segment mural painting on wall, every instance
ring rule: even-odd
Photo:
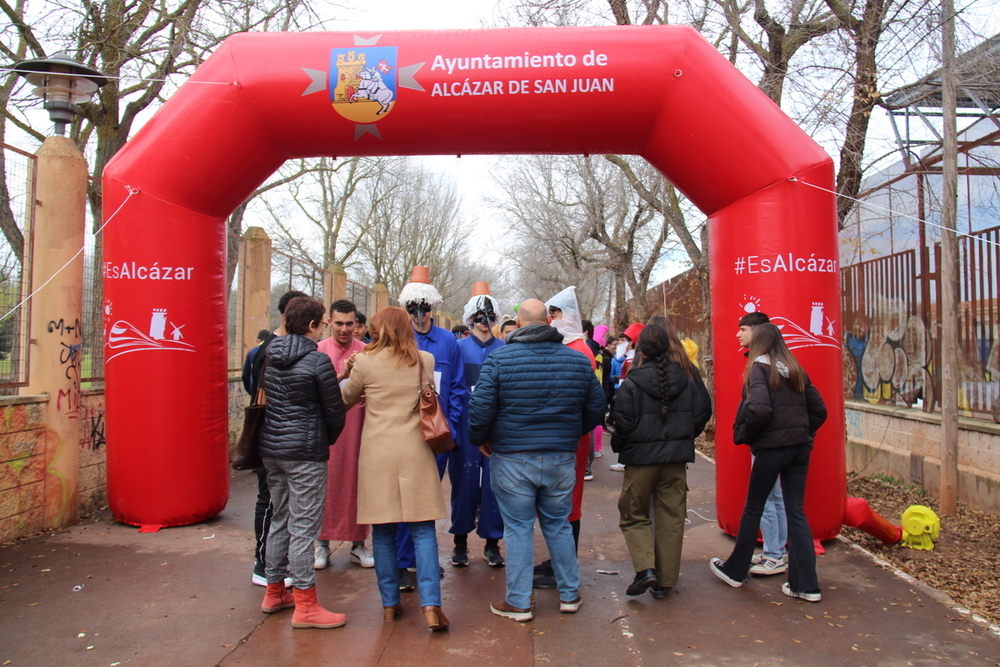
[[[933,347],[931,343],[928,328],[919,316],[904,316],[891,300],[886,300],[884,307],[877,310],[885,315],[874,319],[862,314],[856,314],[851,329],[845,332],[844,355],[845,392],[847,396],[872,403],[914,405],[924,400],[931,406],[934,400],[934,388],[931,373]]]
[[[875,310],[884,315],[874,318],[855,312],[853,326],[845,332],[844,351],[845,395],[856,400],[863,400],[873,404],[916,406],[932,410],[938,397],[935,376],[934,352],[937,342],[932,334],[936,325],[917,315],[903,315],[899,304],[890,299],[884,299],[881,307]],[[995,421],[1000,421],[1000,341],[990,340],[989,329],[965,310],[960,318],[960,330],[975,332],[975,340],[960,342],[959,409],[972,413],[991,412]]]

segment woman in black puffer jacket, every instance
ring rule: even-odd
[[[733,551],[727,560],[713,558],[710,562],[711,571],[732,587],[741,587],[747,580],[765,502],[780,475],[788,527],[788,582],[782,585],[782,592],[787,596],[813,602],[821,600],[811,531],[803,507],[810,454],[815,433],[826,420],[827,412],[821,397],[796,359],[787,347],[778,328],[769,322],[754,326],[744,376],[743,399],[738,407],[734,431],[734,444],[748,444],[755,458],[751,469],[746,501]]]
[[[273,507],[273,515],[267,539],[266,562],[267,589],[261,611],[272,613],[295,606],[291,626],[298,628],[331,628],[343,626],[346,616],[325,611],[316,600],[313,541],[318,537],[322,521],[327,479],[329,448],[343,429],[345,412],[336,373],[329,356],[316,350],[319,336],[326,327],[324,305],[313,297],[296,297],[287,304],[283,317],[287,335],[276,338],[268,345],[263,382],[266,398],[266,411],[258,445],[265,469]],[[292,576],[294,588],[292,594],[283,587],[286,571]]]
[[[694,440],[707,424],[712,412],[710,398],[697,369],[689,360],[679,340],[662,326],[651,324],[643,329],[638,342],[638,362],[619,389],[614,402],[612,447],[625,467],[623,485],[619,501],[620,525],[637,575],[626,591],[629,596],[640,595],[650,587],[654,598],[664,598],[667,589],[676,585],[679,572],[686,514],[686,466],[695,459]],[[650,496],[654,503],[655,529],[650,519]]]

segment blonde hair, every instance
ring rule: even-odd
[[[391,356],[397,358],[397,366],[416,366],[419,360],[419,352],[413,330],[410,324],[409,317],[403,309],[396,307],[390,307],[376,313],[368,322],[369,330],[373,341],[366,346],[365,353],[377,353],[386,349]]]

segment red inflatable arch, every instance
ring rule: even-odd
[[[817,537],[836,536],[844,517],[845,479],[838,253],[831,158],[725,59],[690,27],[623,27],[362,33],[242,34],[229,38],[115,157],[104,172],[104,267],[108,497],[116,519],[143,526],[181,525],[208,518],[223,510],[228,498],[227,433],[226,216],[287,159],[315,156],[544,153],[559,154],[637,153],[651,162],[709,216],[717,396],[718,518],[724,531],[736,532],[745,494],[750,452],[729,440],[743,362],[735,338],[738,317],[757,306],[777,319],[826,401],[832,417],[817,438],[805,504]]]

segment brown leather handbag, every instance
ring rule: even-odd
[[[414,409],[419,409],[421,428],[423,437],[435,455],[446,453],[454,449],[454,444],[451,431],[432,378],[428,378],[425,373],[423,364],[418,353],[418,360],[420,372],[420,387],[418,401]]]

